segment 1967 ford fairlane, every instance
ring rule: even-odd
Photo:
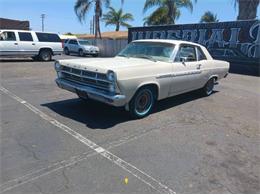
[[[229,63],[224,61],[214,60],[204,46],[190,42],[171,40],[139,40],[131,43],[114,58],[106,58],[61,60],[55,62],[55,67],[58,77],[55,81],[59,87],[75,93],[81,98],[86,100],[89,98],[108,104],[119,107],[124,106],[134,118],[142,118],[150,114],[153,108],[155,101],[190,91],[198,89],[206,96],[212,95],[214,85],[217,81],[227,76],[229,69]]]

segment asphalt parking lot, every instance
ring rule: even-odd
[[[34,62],[29,59],[15,59],[0,61],[1,79],[1,85],[0,89],[1,97],[1,153],[0,192],[5,193],[175,193],[259,193],[260,189],[259,112],[260,81],[259,77],[231,74],[216,86],[214,94],[209,97],[202,97],[197,91],[164,100],[158,103],[153,114],[143,120],[130,120],[128,114],[122,109],[118,109],[92,101],[88,102],[81,101],[72,93],[59,89],[54,82],[56,76],[53,66],[54,62]],[[57,58],[78,58],[61,56]]]

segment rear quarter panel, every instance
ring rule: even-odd
[[[213,77],[217,77],[217,80],[221,79],[226,75],[228,74],[229,68],[230,67],[229,63],[225,61],[217,60],[211,59],[213,60],[208,60],[207,62],[207,66],[206,66],[204,71],[206,71],[208,75],[208,80]]]

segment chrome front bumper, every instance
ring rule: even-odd
[[[86,93],[87,97],[104,103],[118,107],[126,105],[126,98],[124,95],[112,94],[107,94],[103,92],[105,91],[100,90],[90,87],[73,82],[63,79],[58,78],[58,79],[55,80],[58,86],[59,87],[66,90],[70,91],[74,93],[82,92]]]

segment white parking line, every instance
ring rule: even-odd
[[[13,189],[22,185],[38,179],[42,177],[50,174],[63,168],[65,168],[73,165],[88,158],[97,154],[97,153],[92,152],[94,153],[85,153],[80,155],[74,156],[67,160],[60,161],[43,168],[33,171],[15,179],[8,181],[0,185],[0,192],[2,193],[10,190]]]
[[[43,119],[47,121],[53,125],[59,128],[76,139],[95,151],[99,154],[112,162],[131,174],[140,180],[154,189],[161,193],[168,193],[170,194],[175,193],[174,191],[149,175],[137,168],[133,165],[125,161],[114,154],[103,148],[98,145],[77,132],[69,127],[61,123],[60,122],[44,113],[29,103],[14,94],[5,88],[1,86],[0,85],[0,90],[4,93],[25,106]]]
[[[14,179],[1,184],[0,187],[0,192],[5,192],[12,189],[20,186],[27,183],[38,179],[42,177],[57,171],[59,170],[73,165],[87,159],[88,158],[99,154],[95,151],[91,153],[85,153],[78,155],[70,157],[69,159],[60,161],[52,164],[46,167],[44,167],[35,171],[30,172],[24,175]],[[158,128],[153,128],[148,131],[143,131],[137,135],[131,135],[123,138],[114,142],[109,143],[107,147],[108,149],[112,149],[130,142],[134,140],[138,139],[144,136],[153,130],[155,130]]]

